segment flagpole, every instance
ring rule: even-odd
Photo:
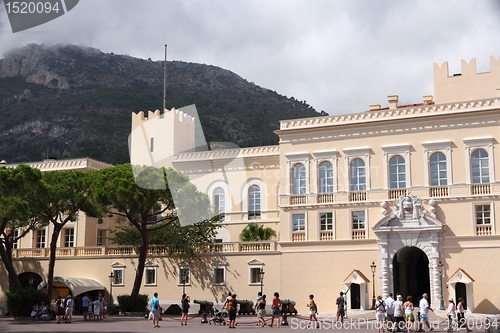
[[[164,113],[166,108],[166,93],[167,85],[166,87],[167,81],[167,44],[165,44],[165,51],[164,70],[164,86],[163,105],[163,109],[161,113]]]

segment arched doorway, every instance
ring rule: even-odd
[[[418,301],[421,297],[423,293],[429,294],[429,299],[432,299],[429,274],[429,261],[426,254],[420,249],[416,247],[409,247],[407,246],[400,249],[394,256],[392,264],[393,264],[393,278],[394,294],[401,294],[405,300],[407,296],[412,296],[414,304],[418,306]]]

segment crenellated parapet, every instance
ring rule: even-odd
[[[433,66],[434,76],[434,92],[435,102],[439,104],[461,101],[466,101],[500,97],[500,60],[490,55],[490,72],[477,72],[476,59],[474,58],[469,62],[461,60],[461,73],[456,73],[450,74],[449,70],[448,61],[444,62],[441,66],[435,63]]]
[[[166,121],[173,121],[176,123],[188,123],[189,125],[194,124],[194,117],[178,109],[173,108],[170,110],[166,110],[166,112],[162,114],[158,109],[154,111],[148,110],[147,114],[143,111],[139,111],[138,113],[132,112],[132,130],[136,128],[137,126],[144,125],[144,122],[155,120],[169,119]]]

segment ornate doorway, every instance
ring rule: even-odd
[[[388,212],[388,205],[385,201],[381,204],[384,217],[372,227],[377,239],[379,254],[379,282],[381,295],[385,296],[390,292],[400,293],[404,296],[411,295],[415,301],[419,300],[424,292],[429,294],[429,298],[432,304],[439,304],[441,295],[440,276],[438,269],[438,263],[442,260],[442,240],[446,226],[441,223],[433,214],[425,211],[421,200],[414,195],[409,196],[402,196],[393,203],[392,211]],[[430,199],[431,211],[435,211],[434,207],[436,203]]]

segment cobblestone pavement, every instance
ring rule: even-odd
[[[83,333],[96,332],[118,332],[122,333],[135,332],[182,332],[186,333],[203,332],[221,332],[227,330],[228,326],[211,325],[206,323],[201,323],[201,316],[190,316],[187,326],[180,326],[180,317],[170,316],[164,316],[159,328],[153,328],[152,321],[139,317],[108,316],[106,320],[94,322],[85,322],[79,316],[74,318],[72,324],[57,324],[53,321],[45,322],[25,320],[14,320],[10,318],[0,318],[0,332],[79,332]],[[377,332],[374,319],[374,311],[349,311],[349,320],[346,320],[343,326],[335,322],[334,313],[320,313],[318,317],[320,330],[335,330],[341,332],[355,331],[361,333],[373,333]],[[262,328],[256,325],[257,317],[242,315],[237,317],[237,330],[269,331],[278,330],[282,332],[290,332],[302,329],[315,329],[315,325],[308,326],[308,316],[288,316],[288,326],[274,327],[269,327],[271,321],[270,316],[266,318],[267,326]],[[446,332],[445,319],[445,311],[439,311],[430,314],[430,321],[436,332]],[[485,333],[484,323],[485,315],[471,314],[469,323],[474,333]],[[495,333],[499,330],[487,333]]]

